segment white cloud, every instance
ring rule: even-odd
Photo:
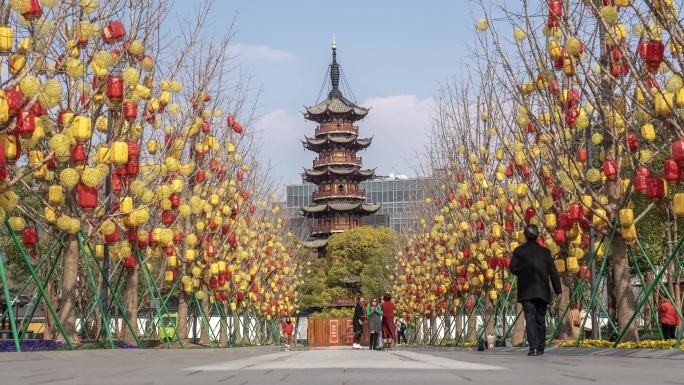
[[[229,49],[232,53],[238,55],[243,59],[248,59],[268,61],[296,61],[297,57],[294,53],[275,49],[267,45],[261,45],[255,46],[238,43],[231,46]]]
[[[395,95],[397,96],[376,97],[368,98],[359,104],[365,107],[372,107],[366,119],[356,123],[360,128],[360,137],[374,137],[372,145],[366,150],[358,153],[363,158],[364,168],[376,168],[376,174],[386,176],[392,173],[411,175],[411,166],[415,164],[415,150],[421,150],[426,141],[425,131],[430,125],[431,99],[421,99],[414,95]],[[310,168],[315,157],[313,152],[304,150],[301,143],[305,136],[314,137],[315,123],[304,120],[301,112],[291,112],[284,109],[279,109],[262,116],[254,127],[263,134],[263,154],[271,159],[277,175],[282,175],[284,184],[301,183],[300,173],[304,167]]]

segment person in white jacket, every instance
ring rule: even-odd
[[[583,309],[580,314],[580,322],[584,322],[584,331],[585,339],[591,339],[592,337],[592,321],[591,314],[587,315],[587,313],[585,309]],[[586,322],[584,320],[585,316],[587,316]]]

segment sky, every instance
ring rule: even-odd
[[[281,0],[216,0],[211,22],[215,33],[223,33],[237,12],[237,32],[233,41],[241,70],[251,74],[253,83],[262,90],[257,106],[258,120],[253,128],[262,135],[264,157],[268,157],[282,185],[301,183],[303,167],[311,168],[315,153],[303,149],[301,142],[306,136],[313,137],[316,123],[305,121],[302,114],[306,107],[315,105],[324,80],[329,76],[327,71],[332,59],[331,50],[332,34],[336,35],[338,61],[358,104],[371,109],[367,117],[358,123],[361,137],[374,137],[369,149],[359,152],[365,168],[376,168],[376,175],[387,176],[392,173],[413,176],[412,165],[416,165],[416,151],[422,151],[433,108],[433,97],[438,91],[440,82],[459,73],[468,52],[465,45],[473,40],[474,22],[479,16],[473,13],[465,0],[436,0],[426,1],[404,0],[345,0],[341,1]],[[193,0],[175,0],[170,17],[181,17],[190,13],[200,3]],[[345,97],[352,99],[345,91]]]

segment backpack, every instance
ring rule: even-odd
[[[405,322],[400,322],[400,331],[404,332],[405,330],[406,332],[407,326]]]

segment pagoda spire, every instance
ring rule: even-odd
[[[339,65],[336,59],[336,47],[335,34],[333,34],[332,51],[333,60],[330,69],[330,75],[332,86],[332,90],[330,91],[330,95],[341,95],[341,91],[339,89],[340,72]]]

